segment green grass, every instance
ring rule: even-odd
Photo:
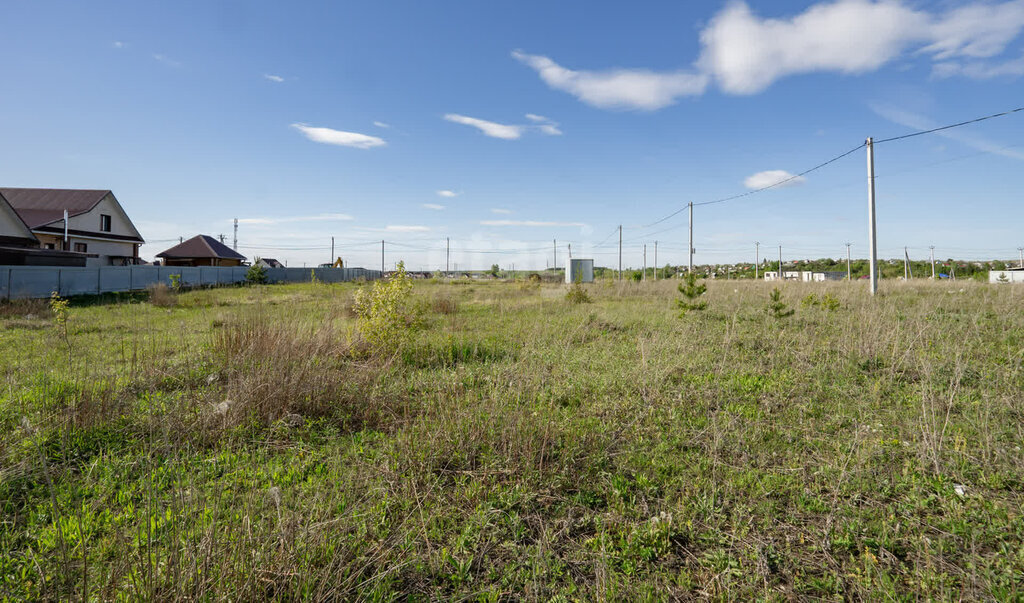
[[[1022,599],[1024,591],[1024,288],[970,283],[884,282],[879,298],[870,299],[863,283],[783,284],[782,297],[796,315],[774,319],[767,310],[771,287],[759,282],[710,281],[704,311],[677,316],[675,282],[588,285],[591,303],[571,304],[562,285],[416,283],[421,315],[405,345],[393,354],[368,354],[354,328],[350,297],[358,285],[286,285],[187,292],[163,308],[132,297],[113,303],[72,304],[67,324],[73,359],[45,307],[6,305],[0,315],[0,599],[531,599]],[[812,293],[833,295],[839,305],[799,303]]]

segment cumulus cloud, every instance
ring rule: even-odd
[[[320,143],[364,149],[385,146],[387,142],[378,137],[358,133],[342,131],[324,127],[315,127],[297,123],[291,126],[304,134],[309,140]]]
[[[507,125],[480,119],[457,114],[445,114],[444,119],[448,121],[474,127],[480,130],[486,136],[509,140],[518,139],[522,136],[523,127],[516,125]]]
[[[239,224],[268,225],[295,222],[332,221],[349,221],[354,219],[351,215],[339,213],[325,213],[311,216],[294,216],[271,218],[264,217],[256,218],[238,218]]]
[[[524,116],[529,120],[538,123],[546,123],[551,121],[551,120],[543,116],[531,113],[528,113]]]
[[[658,72],[644,69],[571,70],[545,56],[513,51],[512,56],[534,69],[548,86],[571,94],[584,102],[600,108],[656,110],[675,103],[680,97],[702,95],[712,80],[727,94],[758,94],[783,77],[816,72],[861,74],[873,71],[902,56],[924,56],[935,62],[934,75],[941,77],[959,75],[980,79],[1001,76],[1024,76],[1024,58],[1016,61],[981,61],[1000,56],[1024,28],[1024,0],[1011,0],[1001,3],[976,2],[945,11],[920,8],[895,0],[839,0],[812,5],[798,14],[777,18],[761,18],[743,1],[734,1],[715,15],[700,33],[701,52],[693,65],[679,70]]]
[[[573,222],[543,221],[496,220],[482,220],[479,224],[487,226],[514,226],[537,227],[586,227],[587,223]]]
[[[445,209],[445,206],[443,205],[431,203],[422,204],[422,207],[428,209],[440,211]]]
[[[268,80],[273,82],[278,83],[284,82],[284,78],[280,76],[271,74],[263,74],[263,77]]]
[[[459,193],[451,190],[439,190],[435,192],[438,196],[448,198],[452,198],[456,197]]]
[[[785,170],[768,170],[753,174],[744,180],[744,184],[748,189],[781,188],[795,186],[803,183],[807,180],[801,176],[797,176]]]
[[[495,214],[508,215],[514,213],[510,210],[501,208],[492,208],[490,211]]]
[[[389,124],[384,122],[378,121],[372,121],[373,125],[384,129],[390,129],[392,126]]]
[[[586,103],[596,107],[608,109],[627,109],[656,110],[675,103],[678,98],[703,94],[709,79],[705,74],[687,71],[659,72],[643,69],[614,69],[602,71],[573,70],[562,66],[545,56],[528,54],[517,50],[512,53],[513,57],[535,70],[549,87],[569,93]]]

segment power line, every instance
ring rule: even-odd
[[[1022,111],[1024,111],[1024,106],[1013,109],[969,120],[953,124],[907,134],[874,141],[874,144],[878,144],[888,142],[900,140],[950,129],[1008,115]]]

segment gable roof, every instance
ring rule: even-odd
[[[31,229],[62,219],[64,210],[68,210],[69,216],[79,215],[92,210],[106,195],[111,194],[111,190],[73,189],[9,188],[0,188],[0,193],[18,213]]]
[[[238,253],[211,236],[205,235],[198,235],[155,255],[156,257],[169,258],[212,258],[245,260],[246,257]]]
[[[5,239],[12,239],[21,242],[32,244],[40,243],[23,219],[9,203],[0,193],[0,214],[7,215],[11,224],[13,224],[17,231],[5,234],[0,231],[0,240]]]
[[[259,259],[260,261],[270,267],[276,268],[280,268],[285,266],[280,262],[274,258],[264,257]]]

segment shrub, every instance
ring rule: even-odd
[[[566,299],[571,303],[577,304],[590,303],[593,301],[581,283],[577,282],[573,283],[566,294]]]
[[[770,295],[769,302],[767,309],[770,314],[777,319],[787,318],[795,313],[795,309],[787,309],[788,307],[786,303],[782,301],[780,291],[776,286]]]
[[[399,262],[396,270],[387,280],[377,281],[370,290],[364,289],[357,290],[354,296],[353,305],[358,317],[358,331],[378,352],[393,351],[398,349],[405,340],[410,326],[415,322],[411,312],[410,300],[412,283],[405,270],[403,262]]]
[[[708,306],[706,301],[697,301],[707,290],[706,284],[703,283],[697,284],[697,278],[696,274],[692,272],[688,272],[683,278],[683,282],[678,284],[677,289],[686,299],[676,299],[676,305],[680,310],[679,316],[683,317],[690,311],[699,311],[704,309]]]
[[[245,282],[250,285],[255,284],[267,284],[267,276],[265,267],[259,264],[260,258],[255,258],[253,265],[251,265],[247,271],[245,278]]]
[[[149,303],[155,306],[168,308],[177,305],[177,294],[173,291],[165,284],[161,282],[152,284],[147,287],[149,298]]]
[[[824,309],[831,311],[835,311],[839,309],[841,305],[839,299],[832,294],[828,292],[823,298],[821,304]]]
[[[807,308],[821,305],[821,302],[816,294],[812,293],[803,298],[800,303],[802,308]]]

